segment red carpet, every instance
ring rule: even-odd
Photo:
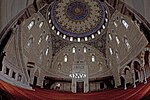
[[[61,92],[50,90],[35,88],[35,91],[23,89],[24,88],[19,88],[6,83],[2,81],[0,81],[0,89],[10,94],[17,100],[138,100],[144,96],[145,95],[149,95],[150,93],[150,82],[147,82],[149,83],[145,85],[143,84],[138,84],[136,89],[131,87],[127,89],[129,90],[124,90],[120,88],[111,90],[106,90],[102,92],[89,93],[83,94],[85,93],[77,93],[77,94],[65,92]]]

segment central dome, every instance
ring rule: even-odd
[[[100,29],[104,22],[105,16],[105,11],[103,6],[99,0],[57,0],[59,1],[55,1],[52,7],[51,12],[51,17],[53,24],[56,28],[59,31],[64,34],[68,36],[77,37],[85,37],[90,35]]]
[[[78,21],[76,20],[82,20],[86,18],[88,16],[89,10],[86,4],[78,1],[77,1],[70,3],[67,8],[67,14],[69,18],[70,16],[70,19]]]

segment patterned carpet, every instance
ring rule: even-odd
[[[137,86],[137,88],[130,87],[129,86],[127,90],[124,90],[120,88],[111,90],[107,90],[100,92],[85,93],[78,93],[76,94],[68,92],[62,92],[51,90],[49,90],[37,88],[36,87],[34,91],[16,87],[6,83],[2,81],[0,81],[0,99],[3,100],[140,100],[138,99],[145,100],[150,100],[150,98],[148,96],[150,93],[150,82],[148,82],[149,83],[145,85],[140,83]],[[149,81],[150,79],[148,80]]]

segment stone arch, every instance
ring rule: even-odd
[[[147,47],[143,50],[142,54],[143,52],[143,63],[144,61],[143,65],[145,69],[146,75],[146,77],[149,77],[150,75],[150,48],[148,47]]]
[[[131,68],[130,67],[126,65],[127,66],[125,66],[120,70],[121,74],[122,75],[126,75],[126,71],[128,70],[131,71]]]
[[[142,63],[141,60],[140,60],[137,58],[135,59],[131,62],[131,68],[133,71],[134,67],[134,62],[138,62],[140,66],[141,67],[142,67]]]
[[[130,72],[131,68],[129,66],[125,66],[122,71],[129,70]]]
[[[132,72],[130,67],[129,66],[125,66],[123,69],[124,75],[125,75],[125,79],[127,84],[131,84],[132,82]]]
[[[137,58],[135,59],[131,62],[132,75],[133,73],[134,75],[133,74],[134,82],[141,81],[141,74],[142,62]]]
[[[37,85],[39,82],[40,73],[40,69],[39,68],[35,68],[33,76],[33,86],[37,86]]]
[[[138,81],[139,82],[143,82],[143,80],[146,84],[147,82],[145,75],[145,71],[142,61],[141,61],[137,58],[133,60],[131,64],[132,71],[134,82],[134,86],[136,81],[137,82]]]
[[[121,86],[122,84],[125,90],[127,89],[127,84],[131,84],[132,80],[132,76],[131,69],[130,67],[126,65],[121,71],[120,82],[121,80]],[[123,81],[124,81],[124,82],[123,83]]]

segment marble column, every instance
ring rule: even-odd
[[[126,81],[126,79],[124,85],[124,90],[127,90]]]
[[[88,71],[88,67],[85,63],[84,65],[84,70],[86,77],[82,80],[84,80],[84,93],[90,92],[89,91],[89,82]]]
[[[147,78],[145,68],[143,68],[144,80],[144,84],[147,84]]]
[[[141,82],[141,78],[140,71],[136,71],[138,72],[139,82]]]
[[[89,83],[88,78],[85,78],[84,81],[84,93],[87,93],[89,90]]]
[[[6,68],[3,64],[2,70],[2,74],[5,74]]]
[[[143,83],[144,77],[143,70],[140,71],[141,78],[140,82]]]
[[[18,81],[18,73],[16,73],[15,78],[16,81]]]
[[[71,91],[74,93],[78,92],[76,90],[76,79],[74,78],[72,78],[72,82]]]
[[[133,82],[133,87],[136,88],[136,83],[135,80],[136,82],[135,77],[135,72],[136,71],[132,70],[132,74]]]
[[[147,77],[145,67],[145,63],[144,58],[145,52],[143,52],[142,58],[142,62],[143,72],[144,80],[144,84],[147,84]]]
[[[12,74],[13,72],[11,68],[9,71],[9,77],[12,78]]]
[[[42,89],[43,87],[44,77],[40,76],[38,78],[37,85],[41,87]]]
[[[24,82],[23,79],[24,81],[24,76],[21,76],[21,80],[22,84]]]
[[[127,90],[126,79],[125,74],[124,77],[124,90]]]

